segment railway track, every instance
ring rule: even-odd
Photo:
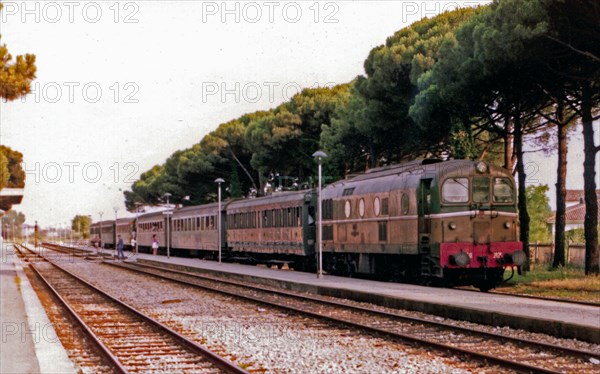
[[[490,294],[504,296],[509,296],[519,298],[537,300],[557,302],[568,304],[591,306],[600,307],[600,302],[573,300],[561,298],[546,297],[516,293],[507,292],[499,291],[489,291],[486,293]],[[481,291],[472,289],[464,288],[456,288],[463,291],[481,293]]]
[[[350,305],[315,296],[300,295],[292,292],[271,289],[218,278],[133,263],[120,263],[106,262],[114,266],[195,287],[298,313],[333,323],[356,328],[391,339],[413,342],[440,350],[520,372],[545,373],[570,372],[576,373],[593,372],[599,368],[589,360],[600,360],[600,354],[548,344],[460,327],[440,322],[404,316],[397,313],[384,312],[380,310]]]
[[[559,302],[567,304],[572,304],[590,306],[600,307],[600,302],[596,302],[565,299],[563,298],[554,298],[530,295],[506,292],[498,291],[489,291],[486,293],[490,294],[528,299],[547,301]],[[55,250],[64,253],[70,253],[75,256],[86,257],[99,257],[112,258],[113,255],[101,252],[97,254],[90,250],[86,250],[78,248],[68,247],[50,243],[43,243],[43,245],[49,249]],[[457,287],[457,289],[470,292],[481,293],[481,291],[467,288],[468,287]]]
[[[107,294],[52,261],[31,263],[33,270],[69,311],[112,364],[116,372],[126,373],[141,372],[179,372],[212,373],[228,372],[233,373],[246,373],[246,371],[192,341],[157,321]]]

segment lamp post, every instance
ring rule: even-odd
[[[317,151],[312,155],[316,160],[318,164],[318,205],[317,209],[318,215],[318,249],[319,253],[318,266],[317,278],[323,278],[322,242],[322,198],[321,194],[322,186],[322,165],[323,159],[327,157],[326,153],[322,151]]]
[[[101,210],[99,213],[100,218],[99,227],[99,248],[101,251],[103,243],[102,242],[102,219],[103,213]]]
[[[163,195],[166,199],[167,203],[167,210],[165,213],[166,217],[167,215],[166,230],[166,236],[165,241],[166,239],[167,253],[167,258],[170,258],[170,247],[171,231],[171,227],[170,229],[171,224],[170,215],[173,213],[170,211],[170,207],[169,200],[172,195],[172,194],[167,192]]]
[[[114,241],[113,250],[113,258],[115,259],[117,258],[117,254],[116,249],[117,251],[117,213],[119,209],[116,205],[115,207],[114,205],[113,210],[115,213],[114,233],[114,238],[113,236]]]
[[[135,231],[135,246],[134,251],[135,249],[135,254],[138,254],[139,246],[138,239],[139,227],[138,229],[139,213],[139,209],[143,204],[139,202],[136,202],[134,203],[135,207],[136,216]]]
[[[218,206],[217,225],[218,247],[218,261],[220,264],[222,259],[221,252],[222,250],[221,245],[222,247],[221,240],[221,184],[225,182],[223,178],[218,178],[214,180],[216,181],[214,182],[218,184]]]
[[[38,222],[36,219],[34,229],[34,246],[36,250],[38,246],[38,235],[39,229]]]

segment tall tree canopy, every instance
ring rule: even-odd
[[[171,202],[186,204],[199,204],[216,200],[216,187],[214,181],[217,177],[226,179],[224,195],[237,197],[246,193],[252,188],[260,192],[270,173],[277,173],[304,179],[314,173],[315,168],[312,153],[318,149],[322,127],[330,124],[333,115],[348,89],[347,84],[329,88],[305,89],[290,100],[269,111],[259,111],[222,124],[214,131],[206,135],[199,143],[188,149],[176,152],[163,164],[143,174],[125,194],[127,209],[133,210],[136,202],[152,205],[162,202],[161,196],[168,191],[173,195]],[[182,199],[189,195],[189,200]]]
[[[6,45],[0,42],[0,98],[10,101],[25,95],[30,92],[31,87],[31,83],[35,77],[36,70],[35,59],[35,54],[18,55],[13,61],[13,56],[10,54]],[[3,6],[0,2],[0,13]]]
[[[478,11],[471,8],[466,8],[444,13],[431,19],[423,19],[397,32],[386,40],[386,44],[373,49],[364,63],[366,76],[358,76],[354,82],[350,98],[345,107],[340,108],[338,121],[334,121],[335,128],[327,129],[324,143],[327,147],[326,151],[361,157],[363,160],[349,160],[346,166],[355,167],[367,166],[372,167],[382,163],[396,162],[424,155],[440,153],[438,148],[440,132],[424,131],[416,126],[409,114],[409,108],[413,104],[419,78],[430,69],[440,57],[441,47],[447,39],[452,39],[454,30]],[[343,143],[339,141],[351,137],[355,138],[351,143]]]
[[[86,238],[90,238],[90,229],[92,221],[91,216],[81,215],[76,215],[72,220],[71,229],[79,234],[79,237]]]
[[[25,173],[21,166],[23,159],[23,154],[6,146],[0,145],[0,189],[7,187],[10,188],[24,188],[25,182]]]

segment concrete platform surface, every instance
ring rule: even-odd
[[[169,267],[207,273],[219,273],[235,279],[244,280],[251,280],[259,283],[278,286],[283,288],[345,298],[398,308],[420,311],[454,319],[465,320],[495,326],[508,326],[536,332],[600,343],[600,307],[524,298],[453,289],[374,281],[325,275],[324,279],[317,279],[315,274],[253,266],[191,259],[141,254],[134,255],[126,251],[130,261],[149,261]],[[113,250],[103,250],[107,253],[113,254]]]
[[[57,336],[53,326],[22,268],[22,264],[11,244],[1,245],[0,278],[1,297],[0,302],[0,317],[2,334],[0,344],[0,374],[40,373],[56,374],[63,373],[76,373],[74,366]]]

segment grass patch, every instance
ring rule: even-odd
[[[515,275],[515,277],[502,286],[497,289],[502,292],[516,293],[546,297],[561,298],[573,300],[593,302],[600,303],[600,277],[596,276],[586,276],[583,269],[571,267],[561,267],[554,269],[545,265],[537,265],[523,276]]]

